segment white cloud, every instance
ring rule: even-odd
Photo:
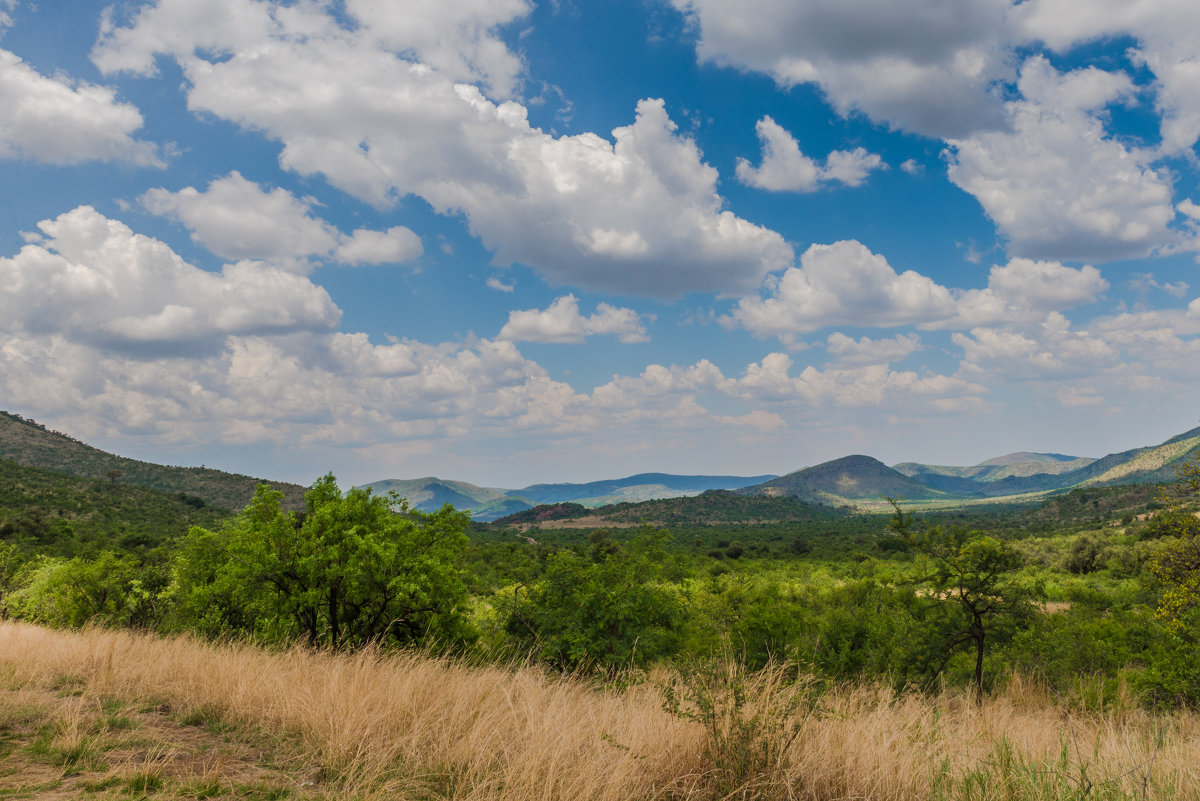
[[[964,350],[961,374],[978,380],[999,381],[1044,380],[1063,380],[1078,376],[1091,375],[1116,367],[1121,363],[1120,352],[1101,337],[1092,336],[1089,332],[1072,330],[1069,322],[1059,313],[1052,311],[1041,325],[1024,330],[984,327],[972,329],[969,334],[958,333],[952,334],[952,341]]]
[[[357,229],[349,236],[344,238],[333,254],[334,260],[346,264],[368,264],[372,265],[410,261],[421,256],[424,252],[420,238],[411,230],[403,226],[395,226],[383,231],[376,231],[365,229]]]
[[[957,309],[954,317],[940,321],[930,321],[924,324],[924,328],[968,328],[1002,323],[1011,324],[1035,322],[1044,319],[1046,312],[1066,309],[1095,302],[1110,286],[1095,267],[1087,265],[1077,269],[1054,262],[1014,258],[1005,265],[996,265],[991,268],[987,288],[979,290],[956,291]]]
[[[141,196],[141,203],[150,212],[176,220],[190,229],[192,240],[219,256],[230,259],[261,259],[284,260],[327,255],[336,261],[349,264],[375,264],[406,261],[419,257],[423,252],[419,236],[400,225],[383,232],[360,229],[347,237],[326,221],[313,216],[310,202],[296,197],[280,186],[268,191],[235,171],[226,176],[212,181],[204,193],[191,186],[173,193],[163,188],[150,189]]]
[[[134,139],[133,134],[144,124],[141,115],[134,105],[116,100],[114,89],[73,80],[63,75],[48,77],[41,75],[11,52],[0,49],[0,149],[0,158],[23,159],[59,164],[76,164],[87,161],[127,161],[140,166],[164,167],[155,145]]]
[[[1012,254],[1039,258],[1107,260],[1145,256],[1178,238],[1167,228],[1174,217],[1169,179],[1147,165],[1148,154],[1132,151],[1104,133],[1103,107],[1129,97],[1134,87],[1127,76],[1089,68],[1061,74],[1044,58],[1036,55],[1025,62],[1017,86],[1024,99],[1009,103],[1013,130],[980,133],[968,138],[951,140],[950,180],[976,197],[1006,238]]]
[[[516,102],[493,103],[476,86],[455,82],[456,67],[407,60],[426,46],[417,41],[404,48],[383,19],[393,14],[377,5],[361,27],[349,31],[319,6],[222,0],[223,18],[200,0],[164,0],[139,12],[130,26],[107,29],[93,55],[102,70],[150,70],[157,52],[178,60],[187,79],[189,107],[264,133],[283,144],[280,164],[303,175],[322,174],[337,188],[381,206],[409,193],[420,196],[442,214],[464,214],[470,229],[494,253],[495,264],[525,263],[555,282],[597,289],[669,297],[691,292],[750,292],[767,272],[789,265],[794,253],[779,234],[733,215],[716,191],[717,175],[692,140],[679,134],[660,99],[639,101],[633,123],[613,130],[611,141],[594,134],[555,137],[528,125],[525,108]],[[489,20],[524,9],[511,1],[495,14],[465,3],[454,5],[462,20],[480,19],[485,29]],[[492,66],[475,77],[498,73]]]
[[[959,378],[941,375],[920,376],[912,371],[896,372],[881,364],[848,367],[835,366],[822,370],[808,365],[795,376],[791,375],[792,360],[783,353],[773,353],[748,366],[743,377],[735,382],[735,391],[743,397],[761,401],[765,399],[801,403],[813,406],[854,407],[887,407],[892,410],[914,406],[924,406],[938,399],[976,397],[988,391],[982,385]]]
[[[227,265],[219,275],[190,266],[162,242],[132,232],[125,224],[105,217],[86,205],[38,224],[45,237],[43,243],[26,245],[12,258],[0,258],[0,279],[7,288],[0,301],[5,330],[65,338],[71,342],[94,343],[129,352],[174,352],[218,349],[227,336],[332,330],[341,315],[327,293],[304,278],[260,263],[245,261]]]
[[[1200,7],[1193,3],[1170,0],[1144,0],[1132,3],[1119,0],[1096,0],[1083,4],[1065,0],[1036,0],[1017,5],[1013,16],[1026,40],[1037,40],[1058,51],[1065,52],[1078,45],[1105,37],[1131,36],[1138,41],[1128,54],[1136,62],[1150,69],[1155,75],[1155,104],[1161,118],[1162,151],[1170,154],[1187,153],[1200,137],[1200,84],[1197,80],[1197,60],[1200,56]]]
[[[802,153],[796,139],[767,115],[758,121],[756,129],[762,148],[762,158],[758,167],[754,167],[744,158],[737,159],[736,176],[745,185],[773,191],[811,192],[830,182],[838,182],[854,187],[861,185],[872,170],[886,168],[879,155],[871,153],[860,147],[850,151],[834,151],[829,154],[823,167]]]
[[[920,339],[916,334],[898,335],[894,337],[874,340],[864,336],[857,340],[838,332],[833,332],[828,336],[826,350],[842,364],[855,365],[869,365],[886,364],[903,359],[915,352],[923,350]]]
[[[900,164],[900,169],[907,174],[916,176],[924,174],[924,165],[911,158],[909,158]]]
[[[695,398],[708,394],[738,399],[776,415],[796,419],[797,414],[815,413],[830,409],[881,407],[929,410],[938,400],[976,397],[988,391],[982,386],[956,377],[892,371],[884,365],[852,366],[840,365],[821,370],[808,365],[793,376],[793,360],[784,353],[771,353],[758,362],[747,365],[741,378],[728,378],[709,360],[701,360],[688,367],[649,365],[640,376],[619,376],[592,392],[593,402],[602,408],[619,411],[620,419],[630,422],[652,416],[661,419],[668,410],[693,416],[701,413]]]
[[[641,316],[632,309],[599,303],[595,313],[587,317],[580,314],[575,295],[569,294],[558,298],[544,310],[513,310],[498,336],[499,340],[551,343],[582,343],[588,335],[615,335],[624,343],[639,343],[649,341]]]
[[[488,287],[496,291],[512,294],[515,290],[515,282],[505,283],[499,278],[491,275],[485,282]]]
[[[811,332],[826,326],[867,324],[880,327],[913,324],[950,317],[955,313],[955,301],[947,289],[928,278],[910,270],[897,274],[882,256],[873,253],[857,241],[849,240],[826,245],[812,245],[801,258],[801,266],[787,269],[773,285],[767,297],[744,297],[723,323],[740,325],[759,337]]]
[[[523,70],[521,62],[495,33],[499,27],[525,17],[533,9],[529,0],[407,0],[402,4],[384,0],[347,0],[346,10],[379,46],[394,52],[413,52],[418,60],[431,66],[454,80],[483,82],[497,97],[513,96]]]
[[[948,4],[939,0],[915,0],[903,3],[882,0],[854,3],[826,0],[798,3],[787,0],[751,0],[733,5],[723,0],[672,0],[672,4],[696,24],[701,35],[696,48],[701,60],[768,74],[783,88],[811,82],[819,86],[842,116],[861,110],[875,120],[930,136],[957,136],[1003,125],[1002,105],[992,86],[1010,74],[1003,45],[1007,42],[1009,0],[973,0]]]

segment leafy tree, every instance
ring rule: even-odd
[[[1200,523],[1188,507],[1188,501],[1200,497],[1200,450],[1183,463],[1179,470],[1180,484],[1171,490],[1164,490],[1162,500],[1168,507],[1160,516],[1160,529],[1173,536],[1165,541],[1151,560],[1149,566],[1152,573],[1165,587],[1158,609],[1159,616],[1178,629],[1193,609],[1200,605]]]
[[[593,545],[591,559],[566,549],[550,555],[540,578],[530,586],[518,585],[503,602],[507,619],[505,629],[522,645],[550,664],[567,670],[589,665],[612,671],[635,665],[642,665],[656,657],[672,653],[678,640],[673,628],[679,617],[681,606],[674,592],[664,585],[662,568],[667,534],[645,529],[628,542],[620,543],[606,537]]]
[[[129,627],[146,627],[156,625],[160,615],[158,597],[165,583],[165,575],[160,565],[140,564],[134,558],[103,551],[94,559],[73,558],[69,559],[42,557],[29,564],[14,582],[18,587],[5,598],[5,611],[13,616],[54,626],[81,626],[90,622]]]
[[[332,475],[325,475],[305,494],[306,511],[299,516],[281,509],[282,494],[262,484],[241,515],[217,532],[193,527],[175,560],[172,594],[178,603],[176,624],[211,634],[244,630],[273,639],[302,638],[307,644],[343,648],[384,639],[411,643],[432,636],[459,638],[467,633],[460,608],[467,594],[457,564],[466,545],[467,515],[447,506],[432,514],[418,513],[393,496],[376,496],[368,489],[353,489],[343,495]]]
[[[897,500],[889,500],[896,512],[889,526],[898,537],[913,547],[919,554],[918,579],[932,596],[943,601],[952,611],[946,621],[944,640],[945,665],[956,650],[965,645],[974,649],[974,680],[977,702],[982,703],[984,688],[984,659],[989,639],[1012,625],[1015,621],[1032,616],[1035,610],[1033,591],[1017,580],[1020,557],[1008,544],[990,536],[958,526],[932,527],[917,535],[911,515],[903,512]]]

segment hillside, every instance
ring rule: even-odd
[[[688,525],[753,525],[788,522],[809,522],[840,517],[845,511],[787,496],[749,496],[726,490],[711,490],[698,495],[610,505],[592,509],[573,503],[543,505],[494,521],[495,526],[516,525],[536,523],[551,529],[567,521],[585,520],[589,526],[623,526],[646,524],[657,526]]]
[[[240,510],[250,501],[258,484],[265,483],[282,492],[288,508],[303,508],[304,488],[294,484],[266,480],[200,467],[170,467],[118,456],[87,445],[65,434],[50,430],[34,421],[6,412],[0,412],[0,457],[25,466],[36,467],[76,476],[111,481],[154,489],[168,494],[181,493],[202,499],[206,504],[226,510]]]
[[[889,467],[878,460],[864,455],[852,455],[794,472],[739,491],[743,495],[775,497],[792,497],[816,503],[839,505],[856,501],[900,497],[909,500],[941,499],[947,497],[946,492],[932,488]]]
[[[202,498],[182,493],[168,494],[143,487],[101,479],[84,478],[0,460],[0,542],[8,542],[27,552],[79,555],[101,547],[115,547],[126,550],[154,546],[184,533],[193,525],[213,528],[230,513],[209,505]]]

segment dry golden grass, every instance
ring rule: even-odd
[[[727,666],[725,677],[746,683],[746,702],[739,707],[718,694],[717,712],[707,725],[664,711],[661,685],[673,681],[681,699],[690,696],[677,675],[665,673],[627,689],[601,691],[576,678],[554,676],[533,668],[475,667],[413,653],[318,654],[299,649],[272,652],[240,644],[215,644],[111,631],[60,632],[0,621],[0,685],[7,688],[10,707],[26,693],[67,686],[90,698],[122,699],[130,704],[165,705],[178,720],[219,722],[264,745],[266,758],[287,761],[286,769],[297,781],[297,797],[504,800],[561,799],[707,799],[721,796],[829,800],[1145,798],[1200,799],[1200,718],[1189,712],[1160,718],[1128,706],[1102,713],[1070,713],[1035,686],[1018,682],[976,708],[968,693],[898,696],[878,686],[839,686],[814,696],[811,686],[783,681],[782,670],[745,678]],[[760,748],[771,738],[755,777],[728,772],[730,748]],[[780,713],[794,692],[804,692],[806,718],[784,719]],[[149,774],[172,759],[169,751],[147,749],[144,756]],[[208,765],[210,783],[220,784],[221,765]],[[73,736],[69,710],[64,715],[63,737]]]

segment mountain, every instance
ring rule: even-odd
[[[11,543],[24,552],[63,555],[106,548],[125,550],[154,547],[174,537],[185,534],[192,525],[213,529],[230,516],[230,512],[209,505],[201,498],[180,492],[170,494],[128,483],[75,476],[0,459],[0,543]]]
[[[461,509],[470,509],[473,519],[486,522],[513,515],[538,506],[572,502],[588,508],[657,499],[693,496],[711,490],[732,490],[756,484],[775,477],[771,475],[745,477],[737,476],[681,475],[659,473],[643,473],[624,478],[582,483],[537,484],[521,489],[506,489],[482,487],[465,482],[429,477],[408,480],[392,479],[363,484],[378,493],[395,491],[415,508],[422,511],[434,511],[447,502]]]
[[[1095,459],[1046,453],[1016,452],[982,462],[977,465],[966,467],[921,464],[912,462],[907,462],[894,465],[894,469],[927,485],[941,490],[969,494],[988,494],[988,489],[974,486],[975,482],[994,483],[1007,479],[1068,473],[1091,464]]]
[[[736,490],[772,479],[775,475],[766,475],[747,477],[734,476],[678,475],[659,473],[643,473],[620,479],[604,480],[580,484],[563,483],[555,484],[537,484],[509,493],[533,500],[537,505],[570,501],[595,501],[584,505],[597,505],[615,502],[609,498],[615,497],[622,501],[636,501],[692,495],[711,490]]]
[[[434,512],[448,502],[459,510],[470,510],[473,518],[485,521],[530,508],[533,504],[523,499],[511,497],[508,490],[478,486],[471,483],[431,477],[413,479],[389,479],[374,482],[360,486],[372,489],[377,495],[392,492],[408,500],[411,507],[424,512]]]
[[[201,499],[208,505],[227,510],[240,511],[252,498],[258,484],[265,483],[282,492],[287,508],[303,508],[304,487],[288,483],[272,481],[201,467],[169,467],[118,456],[87,445],[65,434],[50,430],[34,421],[6,412],[0,412],[0,457],[19,464],[92,479],[101,479],[154,489],[168,494],[181,493]]]
[[[973,467],[956,467],[903,463],[896,465],[896,470],[932,489],[968,498],[994,498],[1036,492],[1049,492],[1081,487],[1168,482],[1174,480],[1178,465],[1200,447],[1200,427],[1168,439],[1160,445],[1143,447],[1108,455],[1098,459],[1065,456],[1061,454],[1017,453],[989,460]]]
[[[864,500],[877,500],[889,497],[899,497],[909,500],[930,500],[951,497],[947,492],[935,489],[915,480],[871,457],[863,455],[852,455],[804,469],[739,490],[744,495],[775,497],[792,497],[813,502],[835,505]]]

